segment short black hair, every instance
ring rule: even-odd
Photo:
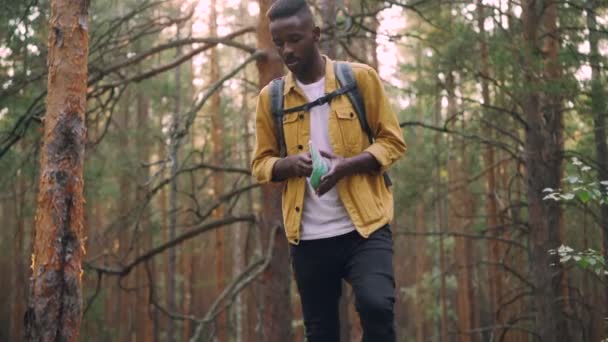
[[[266,14],[271,21],[280,18],[284,18],[292,16],[297,14],[301,11],[305,11],[312,16],[312,13],[306,1],[307,0],[277,0],[270,8]]]

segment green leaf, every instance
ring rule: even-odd
[[[578,261],[578,265],[582,268],[584,269],[588,268],[589,264],[588,260],[585,256]]]
[[[586,203],[591,199],[591,195],[587,190],[583,190],[579,192],[578,191],[577,196],[581,202]]]

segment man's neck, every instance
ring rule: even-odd
[[[318,81],[325,76],[325,65],[326,61],[325,60],[320,53],[317,53],[310,66],[306,71],[304,75],[295,75],[298,81],[299,81],[303,84],[310,84]]]

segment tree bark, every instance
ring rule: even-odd
[[[222,165],[223,161],[223,152],[224,148],[222,139],[224,127],[221,109],[221,98],[219,90],[212,95],[210,108],[211,124],[212,156],[214,165]],[[215,258],[216,295],[220,295],[225,285],[225,243],[224,228],[215,229]],[[210,50],[210,84],[213,84],[220,79],[220,71],[218,46]],[[224,190],[224,179],[223,172],[217,170],[213,175],[213,196],[215,200],[218,200]],[[217,37],[217,0],[210,0],[209,32],[210,36]],[[227,315],[223,311],[216,320],[216,327],[217,335],[220,341],[227,341]],[[221,218],[224,214],[224,210],[223,206],[219,206],[213,213],[213,218]]]
[[[598,8],[598,0],[586,0],[587,27],[589,31],[588,39],[590,48],[590,53],[589,58],[591,66],[591,108],[593,119],[596,158],[598,170],[597,171],[597,178],[598,182],[604,181],[608,180],[608,148],[606,140],[606,119],[607,111],[604,87],[601,76],[601,62],[602,58],[599,52],[598,45],[600,32],[598,32],[596,16],[596,11]],[[608,260],[608,203],[600,204],[600,219],[604,260]],[[608,286],[604,286],[604,316],[608,316]],[[607,198],[608,194],[605,186],[600,186],[603,198]],[[605,284],[608,284],[608,273],[604,278]]]
[[[455,147],[449,149],[455,153],[449,153],[448,170],[449,187],[455,188],[450,191],[448,203],[448,227],[458,233],[467,233],[467,229],[470,225],[473,214],[473,208],[472,197],[468,189],[467,171],[468,167],[468,159],[466,155],[465,143],[462,138],[453,137],[452,143]],[[458,340],[462,342],[469,341],[476,341],[475,335],[471,333],[474,327],[473,311],[474,309],[473,300],[472,272],[473,264],[471,255],[472,251],[471,241],[466,237],[456,237],[454,248],[457,283],[458,288],[457,297],[458,328],[459,332]],[[454,73],[448,70],[445,83],[448,96],[447,116],[456,122],[461,122],[464,128],[464,120],[455,120],[458,114],[458,109],[456,103]]]
[[[170,176],[171,178],[169,196],[169,217],[168,236],[167,241],[171,241],[176,238],[178,201],[177,197],[178,189],[178,181],[176,175],[179,168],[179,150],[180,140],[177,136],[180,124],[181,98],[181,67],[177,66],[174,71],[175,79],[174,108],[172,115],[170,133],[170,159],[171,163]],[[177,307],[176,302],[176,286],[177,248],[171,248],[168,253],[166,298],[168,311],[175,312]],[[169,318],[167,333],[167,340],[171,342],[175,341],[176,327],[176,323],[174,319]],[[182,55],[181,46],[176,49],[176,58]],[[178,24],[176,36],[179,40],[180,34],[181,26]]]
[[[165,232],[164,233],[168,242],[168,208],[168,199],[166,187],[159,190],[159,194],[157,200],[157,205],[159,209],[159,224],[161,232]],[[158,309],[152,308],[153,312],[154,328],[154,341],[160,341],[161,332],[165,325],[165,319]],[[158,156],[162,156],[166,154],[166,145],[164,140],[158,139],[158,144],[154,147],[158,148],[156,152]],[[165,297],[161,294],[162,288],[153,283],[149,285],[155,287],[154,291],[157,295],[157,301]],[[168,263],[168,257],[160,259],[158,263],[158,268],[166,270]],[[163,128],[163,116],[158,114],[158,127]],[[164,280],[167,284],[169,281],[169,274],[165,271],[163,275]],[[165,170],[157,170],[162,177],[166,177],[167,173]]]
[[[24,170],[20,169],[17,174],[17,182],[13,188],[14,196],[14,211],[6,214],[14,214],[14,220],[16,229],[13,244],[12,281],[13,281],[11,298],[12,304],[11,313],[11,331],[10,336],[15,340],[19,340],[23,337],[22,323],[23,315],[25,311],[25,301],[26,279],[25,280],[26,267],[23,261],[24,256],[25,232],[25,223],[26,217],[25,206],[26,186],[25,182],[27,176]],[[7,218],[10,216],[3,216]]]
[[[51,5],[50,32],[48,46],[48,79],[43,144],[41,152],[39,184],[32,261],[32,283],[26,320],[25,334],[28,341],[76,341],[79,334],[82,313],[81,262],[85,253],[83,239],[84,235],[83,166],[86,128],[84,122],[86,107],[88,44],[88,1],[52,0]]]
[[[414,320],[414,326],[415,342],[422,342],[426,341],[429,334],[429,327],[425,314],[427,302],[427,291],[425,291],[424,280],[425,274],[430,271],[431,261],[428,254],[428,247],[426,234],[428,229],[426,213],[427,205],[425,201],[426,190],[424,186],[420,186],[417,191],[420,197],[417,201],[415,211],[415,230],[418,235],[414,238],[415,276],[415,294],[413,300],[413,306],[414,310],[409,317],[417,316],[421,318]],[[417,79],[421,79],[422,75],[423,60],[421,47],[416,52],[415,56],[416,74]],[[415,149],[424,147],[424,129],[421,127],[417,127],[415,133]],[[425,110],[427,110],[425,101],[417,97],[418,121],[423,122]],[[426,172],[426,170],[422,170],[421,162],[423,158],[419,159],[417,154],[413,154],[411,158],[417,167],[417,172]]]
[[[336,0],[320,0],[319,5],[320,5],[322,21],[322,32],[325,34],[321,41],[320,48],[329,58],[334,59],[337,57],[337,43],[336,20]]]
[[[139,266],[136,272],[137,299],[136,301],[137,339],[143,341],[153,341],[153,324],[150,297],[150,288],[145,267]],[[136,140],[137,142],[137,160],[147,164],[150,156],[149,141],[147,135],[142,133],[148,131],[149,127],[148,123],[149,117],[149,99],[145,94],[142,86],[140,83],[137,87],[136,101],[137,103],[137,127],[142,131],[137,134]],[[144,213],[140,215],[141,219],[139,223],[138,235],[142,238],[139,244],[139,256],[152,248],[153,244],[150,223],[150,211],[146,208]],[[136,206],[141,205],[146,199],[146,188],[138,186],[136,190]],[[137,178],[139,182],[146,182],[149,177],[149,169],[140,166]],[[148,263],[153,275],[155,268],[155,262],[152,258]]]
[[[539,89],[556,80],[559,73],[557,54],[559,48],[558,33],[556,27],[557,11],[555,2],[544,3],[533,0],[526,0],[523,4],[522,18],[525,48],[524,53],[525,64],[524,66],[525,80],[530,90],[523,95],[523,109],[527,127],[525,143],[525,155],[528,209],[531,256],[531,268],[534,287],[534,297],[536,317],[536,329],[541,341],[569,340],[567,325],[563,311],[562,286],[563,271],[557,257],[549,255],[549,250],[558,248],[561,243],[559,229],[562,223],[561,206],[555,201],[543,201],[543,192],[545,188],[560,189],[561,166],[563,155],[563,117],[560,102],[555,95],[549,94],[542,95]],[[539,31],[543,26],[546,31],[542,33],[546,37],[543,48],[545,83],[538,78],[541,70],[537,68],[538,62],[541,58],[539,42]]]
[[[446,229],[445,224],[445,205],[441,182],[441,177],[440,172],[443,167],[441,163],[439,135],[436,135],[434,139],[435,151],[435,173],[434,178],[437,197],[438,199],[436,207],[436,226],[438,227],[439,239],[439,258],[440,280],[440,289],[439,298],[441,311],[440,318],[440,342],[448,342],[447,311],[447,299],[446,276],[447,269],[445,260],[444,235]],[[434,114],[434,121],[435,127],[439,125],[441,114],[441,96],[440,85],[437,84],[435,97]]]
[[[269,342],[292,341],[291,320],[290,289],[290,282],[291,276],[289,262],[288,244],[285,238],[283,227],[281,207],[281,185],[269,184],[262,187],[263,220],[261,230],[263,239],[267,239],[269,229],[282,228],[275,230],[277,234],[271,261],[262,276],[262,291],[261,295],[264,309],[261,327],[262,340]],[[259,85],[260,89],[273,79],[283,74],[283,65],[277,53],[272,44],[269,28],[269,22],[265,14],[274,0],[259,0],[260,18],[257,33],[259,49],[267,52],[266,57],[258,60],[257,65],[259,73]],[[263,241],[263,251],[267,248],[268,241]]]
[[[131,123],[132,110],[131,112],[132,91],[127,87],[120,100],[118,106],[119,110],[115,115],[118,131],[118,143],[122,148],[114,153],[116,157],[122,167],[118,174],[119,191],[115,209],[119,216],[118,221],[121,228],[117,230],[116,234],[112,234],[114,245],[118,247],[116,253],[119,261],[126,260],[129,254],[133,237],[130,212],[133,201],[133,184],[129,169],[123,166],[129,164],[129,159],[124,156],[132,156],[132,146],[131,137],[129,133],[132,128]],[[113,314],[112,318],[114,323],[117,339],[125,339],[130,336],[133,326],[133,319],[134,299],[131,293],[125,290],[125,288],[133,288],[135,278],[130,274],[122,279],[115,279],[116,291],[116,296],[114,297]]]
[[[484,5],[482,0],[477,0],[477,25],[479,32],[480,62],[480,82],[482,87],[483,113],[482,117],[488,124],[483,124],[483,136],[489,139],[493,139],[494,135],[494,131],[489,124],[495,122],[493,113],[488,108],[491,104],[488,80],[490,77],[490,69],[488,59],[488,50],[485,31],[484,24],[486,18]],[[486,177],[485,178],[485,188],[486,192],[485,201],[485,211],[487,230],[490,237],[500,238],[503,230],[498,228],[498,211],[494,147],[488,144],[485,148],[483,156]],[[488,257],[490,264],[488,267],[488,281],[490,300],[490,306],[492,314],[491,321],[493,325],[499,327],[504,325],[503,319],[498,314],[502,295],[502,279],[500,270],[498,265],[501,261],[502,253],[502,245],[495,239],[488,239],[487,243]],[[492,336],[496,336],[500,331],[500,327],[492,330]]]

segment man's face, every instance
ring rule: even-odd
[[[320,35],[320,29],[314,25],[312,19],[303,15],[296,15],[284,18],[278,18],[270,22],[270,29],[273,41],[282,59],[290,71],[297,75],[301,75],[306,72],[314,57]]]

